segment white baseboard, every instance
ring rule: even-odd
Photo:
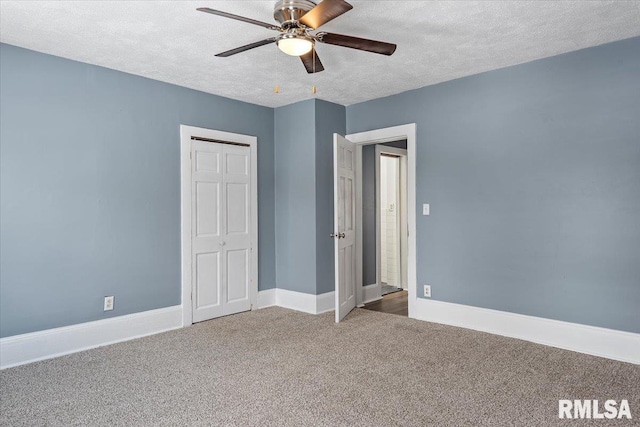
[[[379,300],[382,298],[379,293],[380,287],[375,283],[368,285],[362,287],[363,293],[363,304],[364,304]]]
[[[282,307],[316,315],[316,296],[309,294],[292,291],[281,289],[276,289],[276,305]]]
[[[47,330],[8,337],[0,339],[0,369],[2,369],[51,358],[106,345],[142,337],[182,327],[182,305],[169,307],[137,313]]]
[[[276,293],[277,289],[272,289],[264,290],[258,292],[257,301],[257,308],[259,309],[274,306],[276,305]]]
[[[412,305],[412,318],[477,330],[625,362],[640,364],[640,334],[572,323],[494,310],[418,298]],[[165,308],[4,338],[0,339],[0,369],[7,368],[167,331],[182,327],[182,305]],[[320,314],[334,309],[335,292],[314,295],[281,289],[271,289],[258,292],[258,309],[275,305],[312,314]]]
[[[316,296],[316,314],[319,314],[335,310],[335,291],[324,293]]]
[[[285,308],[312,314],[318,314],[334,310],[335,300],[335,295],[334,291],[318,295],[315,295],[293,291],[282,289],[270,289],[258,292],[258,308],[263,308],[276,305]]]
[[[640,334],[597,327],[549,319],[506,312],[470,306],[418,298],[413,305],[412,314],[416,319],[456,326],[524,340],[573,351],[636,364],[640,364]]]
[[[101,320],[8,337],[0,339],[0,369],[8,368],[90,349],[155,334],[182,327],[183,323],[182,305],[153,310]],[[334,292],[318,295],[314,295],[280,289],[270,289],[258,292],[257,307],[262,308],[276,305],[312,314],[320,314],[334,309]]]

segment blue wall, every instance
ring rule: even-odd
[[[273,109],[219,97],[123,73],[2,44],[0,48],[0,237],[0,336],[7,336],[180,304],[180,179],[179,124],[185,124],[258,136],[260,281],[261,290],[275,286]],[[104,295],[115,295],[115,310],[104,313],[102,308]]]
[[[0,337],[180,304],[179,124],[186,124],[258,136],[259,166],[260,290],[277,287],[314,294],[333,290],[333,246],[328,236],[333,220],[331,141],[333,132],[350,133],[413,122],[418,124],[417,206],[431,202],[432,216],[418,216],[418,284],[431,283],[434,299],[630,331],[640,331],[640,55],[640,37],[440,84],[351,106],[346,108],[316,99],[274,110],[1,44],[0,47]],[[116,310],[105,313],[101,310],[104,295],[116,295]]]
[[[417,216],[418,294],[422,297],[422,284],[431,284],[434,299],[640,333],[640,38],[634,38],[419,89],[347,107],[347,133],[417,122],[417,208],[423,203],[431,203],[431,216]]]
[[[315,120],[316,127],[315,131],[316,145],[315,161],[316,167],[316,283],[316,294],[334,291],[335,287],[334,259],[334,240],[328,236],[334,229],[334,193],[333,158],[333,133],[345,135],[346,131],[346,110],[344,106],[316,99]]]
[[[346,133],[346,112],[344,106],[316,99],[311,99],[275,109],[276,218],[277,288],[317,295],[334,290],[334,255],[333,240],[328,237],[333,228],[333,133]]]
[[[276,264],[277,288],[312,294],[316,294],[316,257],[315,166],[315,100],[308,100],[275,109],[275,166],[276,170],[275,181],[275,209],[276,249],[277,255]]]

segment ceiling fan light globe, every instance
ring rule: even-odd
[[[277,41],[277,44],[280,50],[285,53],[292,56],[301,56],[311,51],[313,47],[313,42],[305,38],[297,38],[283,38]]]

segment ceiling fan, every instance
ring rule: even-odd
[[[394,44],[339,34],[315,31],[321,26],[352,9],[354,7],[343,0],[324,0],[317,4],[308,0],[278,0],[274,7],[274,18],[281,24],[280,26],[225,12],[203,7],[196,10],[237,20],[271,29],[280,32],[277,36],[262,40],[217,54],[216,57],[226,57],[275,42],[280,50],[287,54],[300,57],[308,73],[322,72],[324,68],[314,48],[316,42],[324,43],[356,49],[391,56],[397,48]]]

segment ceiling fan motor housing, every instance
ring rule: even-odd
[[[297,28],[301,25],[297,21],[317,4],[312,1],[306,0],[279,0],[274,7],[274,17],[281,25],[284,29]]]

